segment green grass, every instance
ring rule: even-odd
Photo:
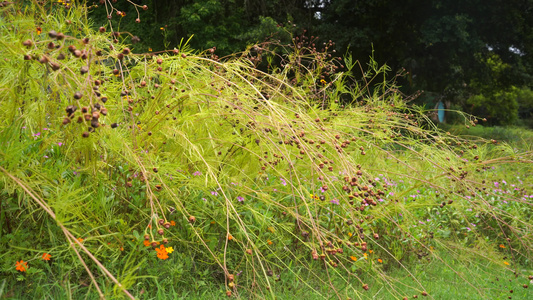
[[[57,299],[132,298],[148,299],[237,297],[258,299],[295,297],[356,299],[402,297],[427,291],[430,297],[464,292],[473,297],[498,296],[484,276],[493,272],[507,274],[504,259],[522,282],[531,273],[532,219],[533,155],[528,149],[480,138],[473,140],[449,134],[433,125],[420,109],[406,105],[393,82],[382,79],[388,68],[373,64],[361,75],[357,61],[328,59],[327,53],[316,53],[306,44],[285,45],[263,44],[261,59],[253,48],[220,61],[209,53],[198,53],[181,44],[177,52],[145,53],[128,52],[126,32],[116,42],[111,33],[93,30],[85,19],[86,7],[74,5],[72,9],[31,1],[2,8],[0,66],[0,246],[0,286],[0,297]],[[270,73],[261,72],[249,61],[276,57],[285,67],[270,65]],[[72,47],[87,52],[87,59],[78,56]],[[15,268],[20,261],[28,262],[28,269]],[[57,39],[51,30],[64,33],[65,39]],[[43,253],[51,254],[51,261],[43,260]],[[88,65],[89,73],[79,72]]]

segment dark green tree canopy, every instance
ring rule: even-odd
[[[296,34],[306,29],[309,35],[320,36],[319,42],[334,40],[339,55],[349,52],[364,65],[371,55],[379,63],[388,65],[395,73],[405,69],[405,76],[399,82],[407,94],[422,90],[439,93],[452,102],[465,104],[469,96],[509,91],[513,87],[533,86],[533,0],[467,0],[463,1],[441,0],[416,1],[412,0],[254,0],[168,0],[134,1],[140,5],[147,5],[149,10],[139,12],[140,23],[133,22],[138,16],[135,6],[125,0],[101,1],[102,5],[92,11],[93,21],[99,26],[107,23],[107,14],[112,4],[114,10],[126,12],[126,16],[120,17],[113,13],[111,22],[117,23],[117,30],[130,32],[141,39],[141,44],[137,46],[139,51],[171,49],[188,40],[191,47],[200,50],[216,47],[218,56],[244,51],[247,46],[273,38],[279,39],[291,32]],[[288,37],[282,42],[291,42]]]

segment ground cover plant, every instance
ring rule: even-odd
[[[294,37],[292,45],[259,44],[222,61],[216,55],[216,48],[198,54],[183,43],[161,53],[136,53],[128,32],[120,32],[115,23],[93,24],[86,17],[86,6],[70,2],[30,1],[26,3],[2,3],[0,10],[1,57],[0,104],[0,296],[6,298],[123,298],[158,299],[182,297],[292,298],[295,292],[317,298],[438,298],[457,285],[468,290],[472,298],[528,296],[532,273],[531,254],[532,154],[496,140],[459,138],[434,126],[422,109],[408,106],[404,95],[383,75],[391,71],[375,63],[363,67],[348,56],[341,60],[328,57],[334,42],[316,45],[317,39],[303,34]],[[435,285],[436,272],[455,281],[444,287]],[[469,127],[479,120],[468,115]],[[266,63],[266,72],[257,67]]]

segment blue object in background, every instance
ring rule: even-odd
[[[445,121],[445,107],[442,101],[439,101],[437,105],[438,119],[439,122],[442,123]]]

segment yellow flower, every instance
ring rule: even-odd
[[[510,265],[509,262],[506,261],[502,262],[506,265]]]
[[[174,251],[173,247],[167,247],[166,250],[169,254],[173,252]]]
[[[165,28],[164,27],[160,27],[160,30],[165,30]]]
[[[322,84],[326,84],[327,82],[323,79],[320,80],[320,81]]]
[[[42,33],[42,28],[41,27],[37,27],[36,30],[36,32],[38,35]]]
[[[272,233],[276,232],[274,231],[276,230],[272,227],[269,227],[267,228],[269,232],[270,231]]]
[[[150,51],[148,52],[152,52],[152,48],[147,49]]]
[[[353,234],[350,232],[348,232],[348,236],[351,237],[352,237]]]
[[[363,254],[365,259],[368,259],[368,255],[369,254],[365,253]]]

